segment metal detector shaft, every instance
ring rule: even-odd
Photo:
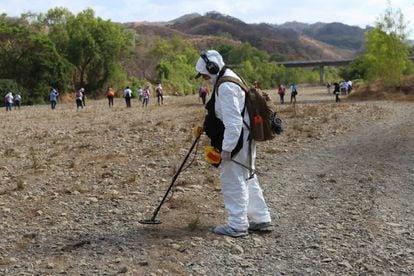
[[[237,161],[232,159],[231,161],[235,163],[248,170],[249,170],[250,173],[251,171],[251,176],[256,175],[254,174],[260,175],[262,175],[260,174],[262,173],[257,170],[247,166]]]
[[[174,176],[170,185],[168,189],[165,194],[160,203],[154,212],[152,217],[151,220],[151,221],[155,221],[155,219],[160,209],[168,195],[174,184],[177,178],[184,166],[194,148],[201,136],[201,134],[196,137],[196,138],[180,166],[178,170]]]

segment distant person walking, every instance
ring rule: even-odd
[[[157,101],[158,105],[163,104],[163,89],[161,85],[162,84],[158,84],[155,89],[156,94],[157,98]]]
[[[83,88],[82,88],[77,91],[76,91],[75,95],[75,99],[77,108],[77,110],[80,108],[84,109],[83,108],[83,100],[82,102],[83,96]]]
[[[296,103],[296,96],[298,93],[298,91],[296,86],[293,82],[290,87],[291,96],[290,103],[292,103],[292,102]]]
[[[113,107],[114,101],[115,92],[114,91],[110,86],[107,91],[107,93],[108,103],[109,107]]]
[[[326,85],[327,91],[330,96],[331,93],[331,84],[328,82]]]
[[[337,103],[341,101],[339,97],[340,93],[341,93],[340,88],[340,84],[336,82],[334,84],[334,89],[333,93],[335,96],[335,102],[337,102]]]
[[[349,92],[347,92],[348,88],[347,82],[346,81],[342,81],[339,83],[340,91],[341,95],[345,95]]]
[[[86,106],[86,93],[84,88],[81,88],[82,97],[81,101],[83,106],[82,107]]]
[[[204,105],[206,104],[206,98],[209,92],[208,88],[206,87],[208,86],[202,85],[201,84],[199,91],[199,97],[201,98],[203,106]]]
[[[282,85],[279,85],[278,88],[278,92],[280,99],[280,103],[283,104],[284,104],[284,100],[285,92],[286,88]]]
[[[347,94],[350,94],[352,91],[353,86],[352,88],[352,82],[353,81],[349,80],[347,82]]]
[[[14,96],[13,98],[12,92],[8,92],[5,96],[4,101],[5,101],[6,111],[11,111],[12,109],[13,102]]]
[[[150,90],[149,86],[148,87],[147,85],[143,91],[143,98],[142,105],[143,107],[147,107],[148,104],[150,99]]]
[[[59,95],[58,91],[54,88],[53,87],[50,91],[50,93],[49,97],[51,105],[51,109],[54,110],[56,107],[57,103],[57,99]]]
[[[138,95],[138,98],[141,103],[142,101],[143,95],[143,91],[142,87],[139,87],[137,91]]]
[[[126,104],[127,107],[131,107],[131,102],[132,92],[130,88],[128,87],[130,86],[127,86],[124,91],[124,96]]]
[[[17,92],[14,98],[14,109],[20,109],[21,103],[21,96],[19,92]]]

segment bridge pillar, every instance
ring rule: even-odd
[[[320,65],[319,67],[320,79],[320,83],[322,86],[325,82],[325,78],[324,65]]]

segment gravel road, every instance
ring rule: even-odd
[[[127,109],[121,99],[117,99],[113,109],[109,109],[105,100],[89,101],[85,109],[77,111],[74,103],[59,104],[54,112],[47,106],[24,107],[20,110],[0,113],[3,126],[1,132],[0,183],[0,274],[5,275],[253,275],[414,275],[414,119],[414,103],[383,101],[368,102],[344,101],[337,105],[323,89],[315,87],[301,87],[297,105],[277,105],[286,127],[284,134],[271,141],[259,144],[257,164],[261,183],[273,218],[273,232],[266,234],[254,234],[237,239],[214,235],[208,229],[226,220],[217,177],[218,171],[204,162],[201,147],[209,142],[203,137],[187,168],[178,177],[172,197],[162,208],[158,217],[163,223],[156,226],[141,225],[138,220],[150,217],[193,141],[191,129],[202,121],[204,111],[196,97],[166,97],[164,106],[151,105],[145,110],[134,100],[132,108]]]

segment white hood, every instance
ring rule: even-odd
[[[205,52],[206,56],[210,62],[213,62],[217,64],[220,70],[219,71],[223,68],[225,64],[221,55],[215,50],[209,50]],[[195,68],[198,73],[208,75],[211,77],[210,82],[214,84],[216,80],[218,73],[214,75],[208,72],[206,68],[206,62],[200,57],[197,62]]]

